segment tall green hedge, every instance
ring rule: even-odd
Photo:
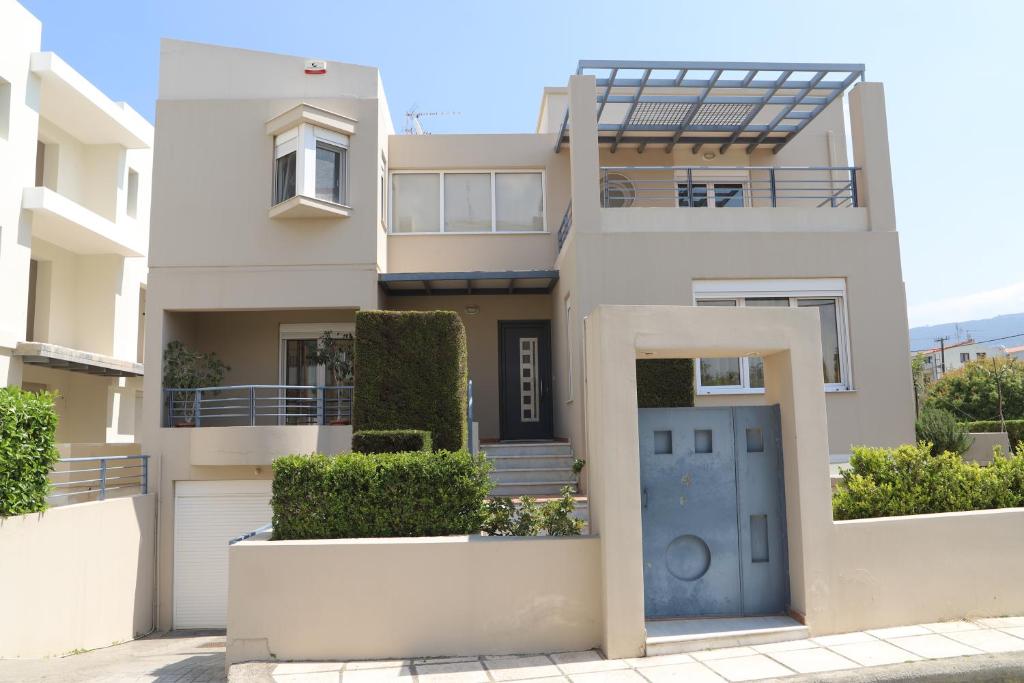
[[[397,429],[393,430],[368,430],[354,432],[352,439],[352,451],[359,453],[385,453],[427,451],[432,450],[432,441],[430,432],[424,430]]]
[[[671,407],[692,407],[694,403],[694,361],[690,359],[637,359],[636,366],[638,408]]]
[[[54,437],[58,419],[55,410],[52,394],[27,392],[15,387],[0,388],[0,516],[22,515],[41,511],[47,508],[46,498],[50,489],[49,475],[59,456],[54,445]]]
[[[286,456],[273,460],[274,477],[272,491],[274,540],[341,538],[437,536],[477,533],[483,522],[483,503],[492,486],[488,476],[489,465],[482,455],[473,455],[465,451],[402,453]]]
[[[1011,448],[1016,449],[1021,442],[1024,442],[1024,420],[1006,420],[1005,425]],[[1002,424],[998,421],[973,421],[964,423],[964,426],[968,432],[982,433],[1003,431]]]
[[[414,312],[362,311],[357,313],[354,362],[355,386],[353,430],[416,429],[430,431],[435,449],[455,451],[467,448],[467,354],[465,330],[457,314],[449,311]]]

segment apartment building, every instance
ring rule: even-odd
[[[0,0],[0,293],[0,384],[57,392],[57,442],[97,444],[135,441],[141,421],[144,313],[153,127],[125,103],[112,101],[56,54],[41,51],[42,24],[14,0]]]
[[[935,381],[948,372],[959,369],[969,362],[991,358],[1000,358],[1012,356],[1011,349],[989,342],[975,342],[972,338],[965,341],[915,352],[914,356],[921,356],[923,360],[923,371],[927,381]]]
[[[322,334],[351,334],[358,309],[454,310],[466,323],[475,428],[484,450],[554,444],[586,459],[583,327],[598,304],[813,308],[819,313],[829,441],[823,460],[843,460],[853,444],[893,445],[913,440],[913,407],[906,335],[907,320],[894,208],[882,84],[865,81],[863,65],[669,62],[581,62],[564,84],[542,89],[536,131],[522,135],[396,135],[379,72],[370,67],[169,40],[162,42],[145,355],[157,367],[167,344],[177,340],[198,351],[215,352],[230,368],[221,387],[174,391],[153,371],[145,377],[146,402],[143,447],[161,459],[158,601],[161,628],[224,626],[226,604],[226,539],[269,522],[270,463],[282,453],[345,450],[352,440],[347,410],[360,391],[307,360]],[[754,406],[765,403],[764,367],[758,355],[736,358],[710,353],[697,364],[698,406]]]

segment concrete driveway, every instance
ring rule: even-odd
[[[0,660],[0,683],[68,682],[99,681],[115,683],[142,682],[225,682],[224,653],[225,636],[223,631],[177,631],[164,634],[156,634],[137,640],[75,655],[42,659]]]

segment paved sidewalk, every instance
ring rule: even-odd
[[[579,683],[685,681],[689,683],[789,679],[796,680],[931,680],[935,681],[990,680],[1024,680],[1024,617],[948,622],[875,630],[749,647],[738,647],[692,653],[610,661],[594,651],[529,656],[439,658],[372,662],[258,663],[232,666],[231,683],[265,681],[277,683],[325,683],[398,680],[422,683],[464,683],[537,680]],[[1006,671],[1019,673],[1019,678],[1005,676]]]

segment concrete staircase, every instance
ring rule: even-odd
[[[517,497],[521,496],[548,497],[559,495],[563,486],[572,486],[575,491],[576,477],[572,470],[574,460],[570,444],[561,442],[524,442],[515,443],[481,444],[480,448],[492,465],[490,476],[495,485],[491,495]]]

